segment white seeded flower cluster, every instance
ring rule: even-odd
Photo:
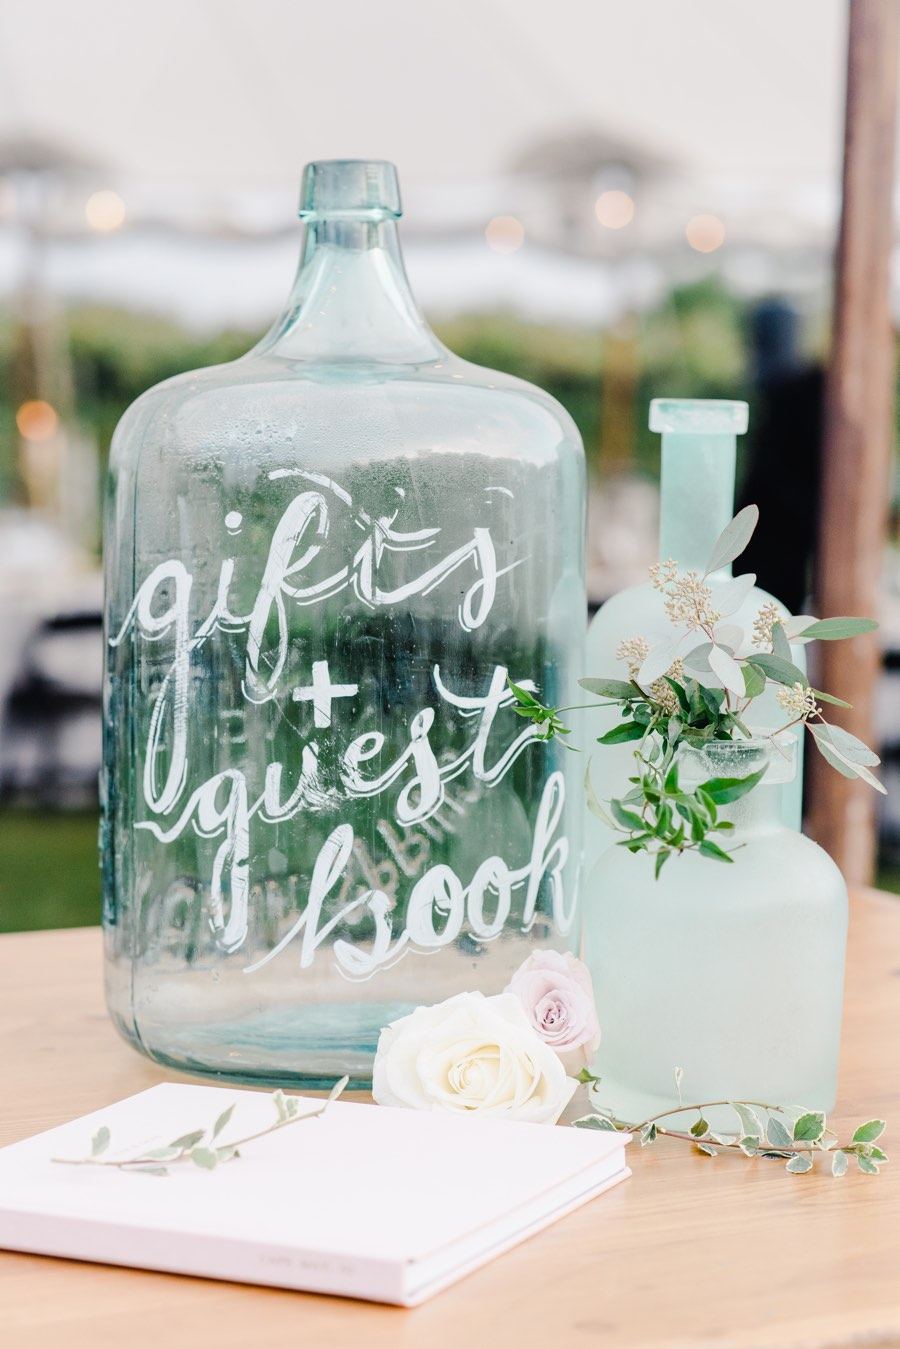
[[[821,709],[816,703],[814,690],[797,681],[792,687],[783,687],[778,690],[776,697],[780,706],[794,718],[806,720],[813,716],[821,716]]]
[[[650,645],[646,638],[637,636],[622,641],[615,652],[616,659],[625,663],[629,674],[632,678],[636,677],[644,661],[650,650]]]
[[[653,587],[663,595],[666,613],[670,621],[677,626],[684,626],[691,630],[712,628],[722,616],[713,606],[711,589],[697,572],[691,571],[679,575],[676,562],[671,558],[664,562],[653,565],[650,569],[650,579]]]
[[[752,643],[755,650],[771,650],[773,645],[773,629],[776,623],[783,622],[786,616],[778,604],[773,601],[768,601],[759,610],[754,621],[752,631]]]
[[[645,638],[638,636],[621,641],[615,653],[618,660],[625,662],[631,678],[636,678],[644,661],[650,650],[650,644]],[[652,699],[658,703],[671,715],[678,711],[678,702],[675,694],[663,677],[651,684],[648,691]],[[676,659],[666,673],[672,679],[681,680],[685,674],[682,660]]]

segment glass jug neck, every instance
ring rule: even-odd
[[[662,561],[672,557],[682,569],[704,571],[714,543],[733,515],[735,486],[736,438],[733,434],[688,434],[668,433],[662,437],[659,556]],[[730,566],[721,573],[731,575]]]
[[[448,353],[428,327],[413,298],[403,264],[395,217],[380,210],[334,211],[308,218],[299,269],[284,312],[256,350],[285,359],[327,364],[407,365],[435,361]]]

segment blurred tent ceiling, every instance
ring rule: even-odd
[[[779,182],[833,182],[838,161],[845,12],[843,0],[510,0],[457,0],[453,5],[397,0],[344,0],[325,6],[304,0],[4,0],[0,11],[0,136],[37,136],[138,178],[180,179],[217,188],[293,185],[306,158],[371,156],[394,159],[410,185],[506,173],[548,135],[595,131],[641,148],[654,159],[714,174]]]
[[[844,0],[461,0],[452,6],[419,0],[342,0],[327,6],[296,0],[1,0],[0,5],[0,294],[13,292],[23,273],[23,227],[49,240],[42,261],[44,282],[61,295],[173,310],[197,325],[262,321],[286,289],[296,247],[295,203],[300,168],[309,158],[370,157],[394,159],[402,175],[410,272],[424,304],[432,309],[511,308],[539,317],[608,324],[622,311],[651,302],[664,286],[717,266],[733,286],[752,294],[772,287],[816,301],[827,289],[838,200],[846,10]],[[86,198],[99,189],[112,189],[124,199],[127,229],[88,238]],[[685,244],[686,222],[702,212],[722,217],[730,246],[709,260]],[[509,214],[524,223],[528,246],[507,257],[485,249],[485,222]],[[593,205],[608,188],[631,192],[637,207],[629,229],[600,228]]]

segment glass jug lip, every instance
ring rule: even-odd
[[[649,415],[649,428],[652,432],[675,434],[712,434],[735,435],[746,433],[748,427],[749,407],[746,402],[726,400],[664,399],[651,400]]]
[[[304,220],[325,217],[329,218],[371,220],[397,219],[403,214],[397,172],[392,162],[377,160],[321,160],[308,163],[303,170],[300,195],[299,216]]]
[[[796,777],[798,736],[792,731],[770,731],[765,728],[752,728],[751,737],[731,740],[710,741],[701,746],[681,745],[678,754],[683,786],[694,787],[711,777],[746,777],[763,769],[765,774],[761,782],[767,785],[780,785],[791,781]]]

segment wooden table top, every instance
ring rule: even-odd
[[[14,1349],[103,1349],[150,1345],[174,1349],[283,1349],[284,1344],[440,1349],[469,1344],[474,1349],[571,1349],[601,1341],[614,1346],[773,1346],[900,1345],[900,1156],[876,1178],[853,1171],[839,1181],[826,1174],[787,1176],[779,1163],[725,1156],[710,1160],[669,1139],[645,1149],[630,1148],[633,1177],[414,1311],[346,1300],[0,1252],[0,1343]],[[143,1059],[117,1037],[105,1014],[101,990],[101,942],[96,928],[0,937],[0,1143],[12,1142],[175,1076]],[[894,1124],[883,1141],[890,1154],[900,1121],[900,900],[871,891],[853,896],[840,1098],[835,1120],[852,1124],[877,1115]]]

